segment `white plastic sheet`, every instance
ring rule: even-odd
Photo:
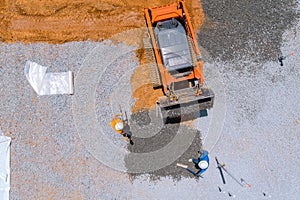
[[[9,200],[10,182],[10,148],[11,138],[4,136],[1,130],[0,131],[0,199],[3,200]]]
[[[36,63],[31,61],[27,61],[24,70],[26,77],[30,84],[38,95],[42,95],[63,94],[73,94],[74,92],[73,79],[73,73],[70,71],[66,72],[54,73],[46,73],[47,69],[47,67],[42,66]]]

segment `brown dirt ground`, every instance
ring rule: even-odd
[[[109,38],[113,35],[132,28],[144,27],[143,7],[156,6],[176,2],[175,0],[162,0],[150,1],[138,0],[134,1],[126,0],[40,0],[17,0],[13,1],[7,0],[0,0],[0,41],[7,42],[13,42],[20,41],[26,43],[39,42],[58,43],[62,43],[70,41],[90,40],[97,41]],[[193,0],[187,0],[187,4],[190,8],[193,4],[193,10],[197,15],[197,20],[203,20],[199,11],[201,8],[197,2]]]
[[[17,0],[13,1],[7,0],[0,0],[0,41],[8,43],[16,42],[31,43],[37,42],[58,43],[63,43],[71,41],[82,41],[86,40],[99,41],[110,38],[115,34],[135,28],[145,27],[143,12],[143,8],[163,5],[176,2],[176,0],[158,0],[154,1],[146,0],[138,0],[134,1],[128,0],[37,0]],[[153,108],[158,96],[163,95],[161,90],[153,90],[150,81],[149,72],[146,64],[144,52],[141,49],[137,51],[137,56],[140,60],[141,64],[137,69],[132,78],[133,95],[137,101],[133,108],[134,111]],[[199,30],[204,20],[204,15],[201,5],[198,0],[185,0],[191,15],[195,30]],[[131,40],[126,42],[130,44]],[[128,38],[123,39],[128,40]]]

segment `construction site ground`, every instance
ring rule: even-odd
[[[205,62],[204,69],[207,86],[211,86],[216,95],[214,107],[205,115],[194,120],[164,125],[155,107],[155,100],[163,93],[151,87],[142,41],[145,36],[143,8],[175,2],[170,0],[150,1],[105,0],[93,1],[75,0],[35,1],[19,0],[15,1],[1,0],[0,8],[0,127],[4,134],[11,137],[11,199],[223,199],[298,199],[300,194],[299,167],[300,100],[299,33],[299,1],[264,0],[253,2],[244,0],[186,1],[194,24]],[[64,72],[69,70],[74,72],[75,95],[60,95],[38,96],[27,81],[23,71],[27,59],[48,67],[48,72]],[[187,160],[196,155],[200,147],[209,150],[210,166],[201,179],[176,166],[177,162],[190,165]],[[133,135],[134,145],[130,145],[109,126],[112,115],[119,112],[120,107],[127,114]],[[226,184],[223,184],[214,159],[215,155],[239,181],[242,177],[252,187],[242,187],[225,173]],[[278,61],[278,56],[286,56],[281,67]]]

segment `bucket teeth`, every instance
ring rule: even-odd
[[[157,64],[154,57],[154,54],[152,46],[150,43],[149,38],[144,38],[143,40],[145,52],[146,52],[146,56],[150,73],[150,76],[151,82],[154,88],[157,88],[162,86],[162,85],[159,73]]]
[[[195,119],[199,117],[204,116],[206,110],[211,108],[213,107],[214,99],[214,94],[212,90],[208,89],[202,88],[202,94],[198,96],[194,96],[194,90],[192,89],[183,89],[178,93],[179,97],[178,101],[171,101],[166,97],[162,97],[159,99],[161,112],[163,118],[168,120],[175,121],[172,119],[183,121]]]

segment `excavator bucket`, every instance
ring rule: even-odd
[[[184,89],[177,91],[179,98],[177,101],[172,101],[167,97],[159,97],[159,105],[162,115],[163,119],[167,122],[176,122],[181,121],[192,120],[206,115],[207,114],[206,110],[212,108],[214,101],[214,94],[212,90],[208,88],[201,88],[201,94],[195,96],[195,88],[189,89]]]

